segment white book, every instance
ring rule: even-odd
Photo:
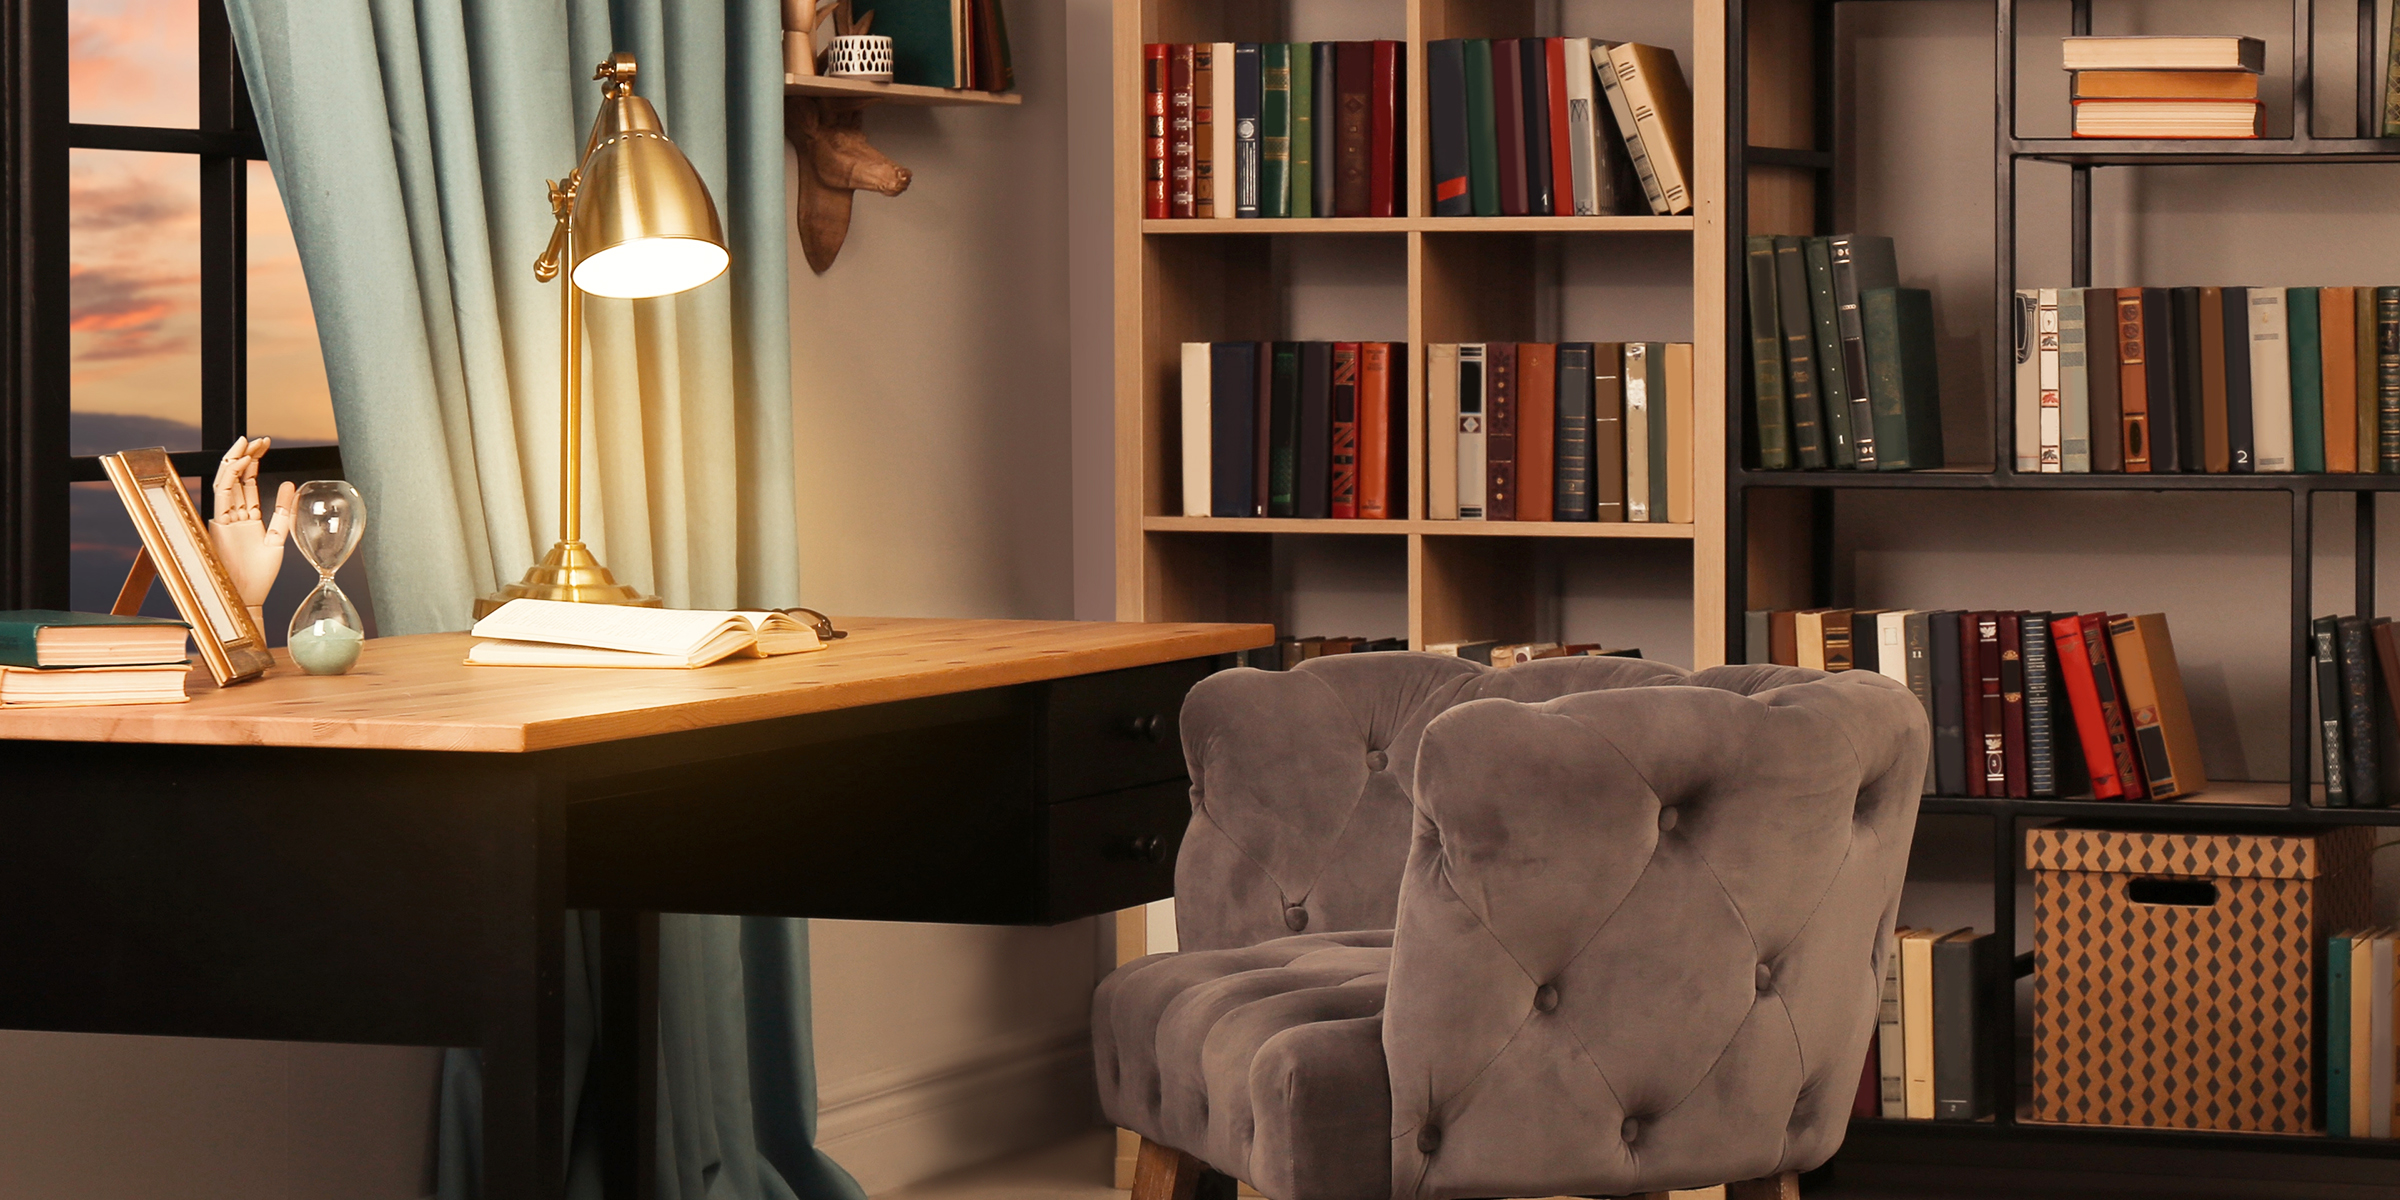
[[[2037,369],[2038,469],[2039,473],[2061,473],[2063,466],[2061,431],[2057,289],[2037,289],[2034,349]]]
[[[1202,342],[1183,342],[1180,409],[1183,512],[1188,517],[1210,517],[1212,510],[1211,410],[1211,371],[1212,343]]]
[[[1624,99],[1627,118],[1624,128],[1639,130],[1660,197],[1653,211],[1658,215],[1673,215],[1691,210],[1690,191],[1682,160],[1687,151],[1677,147],[1689,145],[1690,123],[1688,86],[1672,51],[1636,43],[1619,43],[1608,47],[1608,59],[1619,85],[1616,94]]]
[[[2259,287],[2248,290],[2254,471],[2290,473],[2294,468],[2294,445],[2285,288]]]
[[[1649,384],[1654,374],[1649,362],[1646,343],[1628,342],[1624,347],[1623,389],[1625,413],[1624,442],[1627,494],[1626,521],[1631,522],[1664,521],[1665,515],[1651,512],[1650,439],[1660,432],[1652,428]]]
[[[1459,518],[1458,443],[1458,403],[1459,345],[1435,342],[1427,347],[1426,399],[1427,519],[1454,520]]]
[[[1458,346],[1456,447],[1457,493],[1457,517],[1462,520],[1484,520],[1486,458],[1484,418],[1486,389],[1485,343],[1465,343]]]
[[[480,640],[470,649],[466,662],[471,665],[657,668],[694,668],[738,655],[757,658],[825,649],[811,628],[783,611],[676,610],[519,598],[508,602],[475,624],[471,633]]]
[[[1576,216],[1598,215],[1598,173],[1604,162],[1603,149],[1595,140],[1604,127],[1593,108],[1600,99],[1595,93],[1595,75],[1591,68],[1577,69],[1578,65],[1592,63],[1592,39],[1573,37],[1563,39],[1564,89],[1569,127],[1570,174],[1573,191],[1571,212]]]
[[[1909,682],[1905,641],[1906,620],[1912,610],[1879,612],[1876,617],[1876,630],[1878,645],[1878,672],[1906,686]]]
[[[1897,929],[1884,939],[1886,960],[1880,988],[1877,1033],[1880,1115],[1888,1119],[1904,1119],[1906,1114],[1905,1046],[1902,1029],[1900,936],[1906,933],[1906,929]]]
[[[2082,289],[2062,289],[2058,291],[2061,449],[2061,470],[2066,473],[2090,473],[2090,422],[2088,380],[2088,334]]]
[[[1595,41],[1590,52],[1602,92],[1616,119],[1616,125],[1653,213],[1663,215],[1667,213],[1667,200],[1659,179],[1643,144],[1642,135],[1635,122],[1633,110],[1610,59],[1608,44]]]
[[[1213,43],[1211,87],[1212,120],[1211,131],[1211,158],[1213,177],[1214,211],[1217,218],[1234,218],[1237,201],[1237,182],[1234,85],[1235,43]]]
[[[2034,349],[2038,319],[2038,293],[2030,288],[2016,291],[2014,400],[2013,411],[2014,450],[2013,465],[2016,474],[2031,474],[2040,471],[2040,441],[2038,364]]]

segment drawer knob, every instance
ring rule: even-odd
[[[1163,863],[1168,858],[1169,844],[1162,835],[1135,835],[1118,844],[1114,857],[1140,862]]]
[[[1163,715],[1155,713],[1134,717],[1129,723],[1130,736],[1155,744],[1163,739],[1166,727]]]

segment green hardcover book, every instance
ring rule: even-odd
[[[2319,293],[2316,287],[2291,287],[2286,292],[2286,311],[2295,472],[2323,473],[2326,469],[2322,383]]]
[[[2351,933],[2341,932],[2328,939],[2326,958],[2326,1026],[2323,1040],[2325,1059],[2325,1134],[2331,1138],[2348,1138],[2350,1125]]]
[[[1464,93],[1467,121],[1468,173],[1473,216],[1500,216],[1498,150],[1492,74],[1492,47],[1490,39],[1467,39],[1464,43]]]
[[[954,24],[953,0],[874,0],[872,34],[893,39],[893,83],[943,88],[965,87],[966,81],[957,77],[958,58],[953,45]]]
[[[1858,468],[1857,444],[1853,434],[1852,410],[1838,334],[1838,310],[1834,292],[1829,238],[1819,236],[1806,239],[1803,247],[1816,355],[1818,393],[1830,441],[1832,465],[1846,469]]]
[[[1260,129],[1261,157],[1259,197],[1260,218],[1285,218],[1291,215],[1292,107],[1290,45],[1281,43],[1261,43],[1261,87]]]
[[[1817,381],[1814,326],[1808,296],[1807,272],[1801,251],[1803,238],[1790,236],[1773,237],[1779,320],[1785,360],[1785,393],[1793,432],[1794,448],[1801,468],[1821,469],[1830,465]]]
[[[1930,292],[1914,288],[1878,288],[1861,293],[1861,307],[1878,465],[1881,470],[1933,469],[1944,466],[1941,408]]]
[[[1753,409],[1760,469],[1773,470],[1791,469],[1794,465],[1784,386],[1784,367],[1777,302],[1773,238],[1755,234],[1746,239],[1747,286],[1753,387]]]
[[[1292,517],[1296,515],[1297,461],[1300,427],[1300,344],[1296,342],[1273,342],[1269,405],[1269,480],[1267,517]]]
[[[1295,43],[1288,47],[1290,66],[1290,106],[1291,118],[1289,216],[1303,218],[1319,215],[1314,210],[1314,108],[1313,47],[1311,43]]]
[[[173,619],[46,610],[0,611],[0,666],[53,668],[87,666],[146,665],[185,661],[186,623]]]

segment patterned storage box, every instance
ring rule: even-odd
[[[2106,829],[2066,824],[2029,830],[2026,858],[2035,878],[2034,1090],[2032,1120],[2047,1122],[2290,1134],[2310,1130],[2317,1077],[2314,1031],[2323,1009],[2316,985],[2326,936],[2369,919],[2371,830],[2363,827],[2317,830],[2264,829],[2246,833]]]

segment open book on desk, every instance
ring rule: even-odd
[[[826,646],[809,627],[782,612],[671,610],[516,598],[473,625],[472,634],[479,638],[465,660],[472,665],[625,668],[694,668],[736,656],[757,658],[821,650]]]

